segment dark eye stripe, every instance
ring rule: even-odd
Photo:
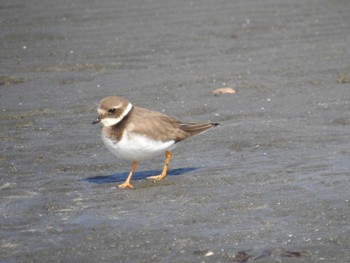
[[[116,108],[112,108],[107,111],[110,113],[114,113],[116,110]]]

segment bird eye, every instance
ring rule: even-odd
[[[112,108],[107,111],[110,113],[114,113],[116,110],[116,108]]]

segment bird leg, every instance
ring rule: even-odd
[[[119,185],[117,185],[118,187],[123,189],[125,188],[134,189],[134,188],[130,183],[131,178],[133,173],[137,166],[137,161],[134,161],[132,165],[132,168],[127,178],[124,183],[123,183]]]
[[[163,169],[163,170],[160,175],[155,176],[151,176],[147,177],[147,179],[157,181],[161,180],[166,176],[168,168],[168,164],[170,160],[171,155],[169,151],[166,151],[165,154],[166,158],[165,163]]]

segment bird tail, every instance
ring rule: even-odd
[[[194,135],[202,133],[207,130],[211,128],[219,125],[219,123],[182,123],[179,128],[187,133],[189,133],[191,136]]]

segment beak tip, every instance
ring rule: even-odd
[[[101,120],[102,119],[99,118],[95,119],[92,123],[92,124],[96,124],[100,122]]]

